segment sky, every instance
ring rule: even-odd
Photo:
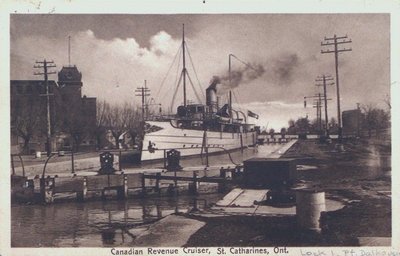
[[[59,71],[63,65],[68,65],[68,36],[71,36],[71,64],[77,66],[83,77],[83,94],[116,104],[131,102],[140,105],[140,98],[135,96],[134,90],[144,85],[145,79],[155,103],[161,103],[164,111],[170,108],[182,60],[178,55],[182,37],[182,24],[185,23],[185,37],[190,55],[186,55],[188,73],[199,95],[208,87],[214,77],[226,78],[228,70],[228,54],[234,54],[238,59],[232,57],[232,71],[244,73],[243,78],[233,90],[235,107],[243,111],[250,110],[260,115],[259,120],[249,119],[261,126],[278,129],[287,125],[288,120],[307,116],[315,119],[315,110],[310,99],[305,109],[303,103],[303,97],[322,92],[322,88],[315,86],[317,76],[325,74],[335,76],[334,54],[321,54],[321,50],[334,49],[320,46],[325,37],[346,36],[353,42],[339,46],[353,49],[339,54],[339,76],[342,110],[355,109],[357,103],[385,108],[384,101],[390,93],[390,16],[386,14],[194,14],[190,15],[66,14],[12,14],[10,20],[10,62],[11,79],[42,79],[33,75],[35,60],[53,60],[58,67],[54,71]],[[336,86],[328,86],[328,97],[332,99],[328,104],[329,117],[337,117]],[[257,74],[245,74],[249,70],[244,63],[261,69]],[[188,99],[197,100],[191,86],[187,84]],[[182,86],[176,96],[174,108],[182,101]],[[227,98],[220,89],[221,102]],[[49,79],[57,79],[55,74]]]

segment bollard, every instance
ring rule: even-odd
[[[145,179],[144,173],[143,172],[141,177],[142,189],[142,195],[143,197],[146,196],[146,192]]]
[[[53,203],[54,199],[53,194],[54,196],[54,179],[50,178],[41,178],[40,181],[40,191],[42,202],[46,203],[48,204]]]
[[[160,193],[160,186],[159,182],[160,184],[161,173],[156,173],[156,183],[155,188],[156,192],[158,192],[159,195]]]
[[[309,230],[319,232],[321,231],[320,225],[320,221],[321,213],[326,210],[325,201],[325,192],[312,189],[300,189],[296,191],[296,209],[297,223],[300,228],[305,230]]]
[[[226,170],[222,168],[220,170],[220,178],[224,179],[222,181],[218,183],[218,193],[223,193],[225,191],[226,187],[226,186],[225,182],[224,182],[226,178],[226,174],[227,170]]]
[[[197,195],[197,173],[195,172],[193,172],[193,181],[191,191],[193,195]]]
[[[77,193],[77,200],[83,202],[87,199],[87,178],[85,175],[82,182],[82,191],[78,192]]]
[[[128,196],[128,190],[127,179],[128,179],[126,174],[124,174],[123,177],[123,185],[117,189],[117,198],[120,199],[126,199]]]

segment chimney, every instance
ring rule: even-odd
[[[210,112],[215,113],[217,110],[218,101],[217,96],[217,91],[216,87],[219,82],[219,80],[215,79],[214,78],[211,84],[206,90],[206,105],[209,107],[210,111]]]

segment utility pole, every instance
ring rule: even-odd
[[[313,103],[313,108],[316,108],[317,122],[318,122],[319,130],[322,131],[322,109],[321,111],[322,105],[322,100],[324,100],[326,102],[325,100],[325,96],[319,93],[313,96],[304,96],[304,108],[308,107],[307,106],[307,98],[309,99],[311,98],[315,100]],[[327,100],[332,100],[330,99],[326,99]]]
[[[321,124],[322,124],[321,119],[321,95],[319,92],[319,94],[315,96],[318,99],[314,102],[313,107],[314,108],[316,108],[316,112],[318,127],[319,132],[321,132],[322,129]]]
[[[50,101],[49,96],[54,95],[49,93],[48,76],[48,75],[57,73],[54,71],[48,72],[48,68],[56,67],[56,66],[53,61],[46,61],[46,59],[43,60],[45,61],[36,61],[36,64],[39,64],[38,65],[34,65],[34,68],[43,68],[43,72],[35,72],[34,75],[44,75],[44,79],[46,91],[46,94],[39,96],[46,96],[47,114],[47,129],[46,146],[47,156],[51,156],[50,155],[52,151],[51,138],[51,127],[50,106]]]
[[[327,101],[327,91],[326,86],[329,85],[333,85],[335,83],[329,81],[333,81],[333,78],[329,76],[323,75],[321,76],[323,77],[319,76],[317,77],[316,82],[322,82],[322,84],[316,84],[316,86],[323,86],[323,90],[324,92],[323,97],[324,101],[325,113],[325,135],[328,136],[329,136],[328,120]],[[331,83],[327,84],[327,82],[329,82]]]
[[[348,39],[347,35],[345,36],[336,36],[336,34],[335,33],[333,38],[330,38],[324,37],[325,42],[321,42],[321,46],[328,46],[332,45],[334,46],[334,50],[321,50],[321,54],[332,53],[334,53],[335,59],[336,82],[337,92],[337,107],[338,115],[339,137],[339,141],[341,141],[342,137],[342,125],[340,105],[340,98],[339,79],[338,60],[338,56],[340,52],[351,51],[353,50],[351,48],[345,49],[347,48],[340,49],[339,50],[338,45],[342,44],[351,43],[352,41]]]
[[[142,103],[142,121],[144,122],[146,118],[146,116],[145,112],[147,108],[146,99],[147,96],[150,96],[150,89],[147,88],[147,82],[148,81],[144,80],[144,86],[140,87],[138,87],[135,91],[135,96],[137,96],[141,97]]]

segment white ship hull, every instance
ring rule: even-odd
[[[200,155],[206,151],[202,148],[204,139],[204,131],[201,130],[185,129],[173,127],[169,121],[149,121],[148,124],[152,126],[157,126],[163,129],[145,134],[143,141],[143,145],[141,155],[141,161],[159,160],[164,158],[164,152],[172,149],[176,149],[180,151],[182,156]],[[256,144],[256,134],[254,131],[241,133],[217,132],[213,131],[206,131],[206,144],[208,147],[208,153],[215,153],[238,149]]]

